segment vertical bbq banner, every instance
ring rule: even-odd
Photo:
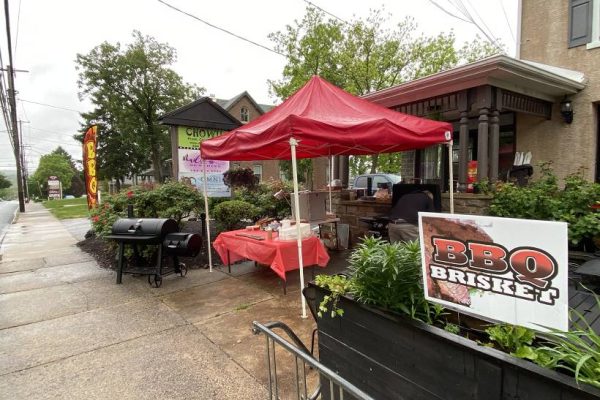
[[[94,125],[89,128],[84,135],[83,148],[83,161],[85,182],[88,206],[88,210],[96,207],[98,199],[96,155],[97,141],[97,126]]]
[[[493,320],[527,327],[543,331],[551,328],[568,331],[568,250],[567,223],[455,214],[419,213],[419,225],[425,295],[426,299],[459,311]]]
[[[178,126],[178,158],[179,174],[178,179],[194,186],[200,191],[204,191],[203,172],[204,168],[199,150],[202,141],[220,135],[224,131],[181,126]],[[231,189],[223,182],[223,173],[229,169],[229,161],[210,160],[206,160],[207,193],[208,197],[231,197]]]

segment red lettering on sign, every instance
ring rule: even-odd
[[[505,249],[498,245],[477,243],[470,242],[468,246],[471,253],[470,267],[476,269],[494,273],[505,273],[508,269],[508,264],[505,260],[507,253]]]
[[[438,238],[434,237],[432,240],[435,250],[433,257],[435,262],[457,265],[464,265],[468,263],[468,258],[466,254],[466,248],[465,244],[457,240]]]
[[[556,267],[557,263],[552,256],[540,249],[524,248],[516,248],[511,253],[510,262],[511,268],[515,271],[516,279],[520,281],[529,283],[539,288],[544,289],[549,285],[551,279],[556,275],[557,271]]]

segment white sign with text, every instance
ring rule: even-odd
[[[527,327],[543,331],[551,328],[568,331],[568,247],[567,226],[566,222],[556,222],[455,214],[419,213],[419,226],[425,295],[426,299],[460,311],[489,319]]]

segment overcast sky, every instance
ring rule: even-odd
[[[219,98],[231,98],[246,89],[258,103],[275,104],[277,99],[269,97],[267,79],[280,79],[285,58],[226,34],[176,11],[155,0],[9,0],[14,62],[15,68],[29,71],[16,74],[15,84],[17,91],[19,119],[23,120],[23,132],[29,171],[34,172],[40,156],[61,145],[77,159],[81,159],[81,146],[71,138],[79,127],[80,118],[77,112],[91,109],[90,103],[78,99],[77,76],[74,61],[77,53],[86,53],[104,41],[130,43],[132,30],[137,30],[177,49],[178,61],[173,67],[188,82],[206,88],[206,94],[213,94]],[[211,23],[269,47],[274,47],[266,36],[303,17],[307,2],[302,0],[204,1],[164,0],[169,3]],[[420,32],[429,35],[454,30],[458,43],[473,39],[479,32],[477,27],[449,16],[426,0],[367,1],[363,0],[313,0],[314,4],[342,19],[349,20],[356,16],[367,16],[370,8],[379,8],[384,5],[386,11],[392,14],[392,22],[397,23],[409,14],[418,22]],[[486,24],[491,32],[507,46],[508,54],[514,56],[517,18],[517,0],[462,0],[466,7]],[[4,123],[0,117],[0,170],[14,168],[14,160]],[[0,48],[4,65],[9,64],[4,19],[2,14],[2,31],[0,35]],[[452,0],[436,0],[440,4],[448,5]]]

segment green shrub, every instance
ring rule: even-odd
[[[203,205],[203,196],[192,187],[179,182],[170,182],[162,185],[145,185],[122,191],[116,195],[103,197],[103,203],[91,212],[92,229],[98,236],[103,237],[110,234],[114,222],[119,218],[127,218],[127,205],[133,205],[135,217],[146,218],[173,218],[179,223],[183,219],[200,210]]]
[[[287,199],[278,199],[273,196],[281,189],[288,194],[289,200],[289,194],[293,192],[291,184],[272,180],[268,180],[251,189],[247,188],[239,188],[234,191],[234,199],[245,201],[252,204],[258,208],[258,217],[269,217],[282,219],[292,214],[290,204]]]
[[[232,230],[241,228],[244,225],[241,220],[255,220],[258,216],[259,210],[253,205],[247,202],[239,200],[229,200],[218,204],[214,210],[213,215],[219,227],[224,230]]]
[[[352,278],[352,287],[351,292],[359,302],[378,306],[390,310],[406,314],[412,318],[431,323],[438,319],[442,311],[442,306],[432,304],[425,300],[423,288],[420,247],[418,241],[392,244],[377,238],[366,238],[351,255],[349,259]]]
[[[583,239],[591,238],[600,234],[600,214],[591,207],[600,201],[600,184],[589,182],[584,179],[581,170],[565,178],[565,185],[563,189],[558,188],[557,179],[548,164],[541,165],[542,175],[540,179],[525,187],[518,187],[510,183],[498,186],[490,207],[490,214],[495,216],[531,219],[564,221],[568,223],[569,239],[572,244],[579,244]]]

